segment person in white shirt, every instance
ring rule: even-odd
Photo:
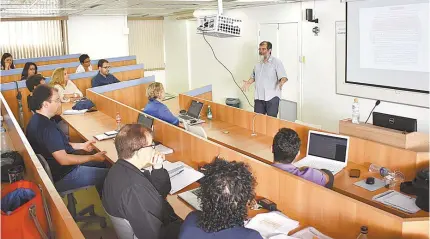
[[[79,57],[80,65],[77,67],[76,72],[77,73],[92,71],[91,61],[89,56],[87,54],[83,54]]]
[[[58,68],[56,69],[55,69],[50,80],[49,85],[57,89],[62,103],[69,102],[83,97],[82,93],[71,80],[69,80],[68,74],[65,68]]]

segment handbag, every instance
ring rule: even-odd
[[[8,185],[3,188],[1,194],[1,238],[6,239],[14,239],[18,238],[33,239],[53,239],[54,237],[51,218],[41,186],[29,181],[21,180]]]

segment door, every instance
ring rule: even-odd
[[[296,103],[297,107],[296,112],[299,120],[301,116],[301,92],[300,71],[299,58],[298,23],[294,22],[292,23],[280,23],[260,24],[259,29],[259,42],[264,41],[270,41],[273,47],[272,51],[272,55],[280,59],[283,64],[287,74],[288,82],[283,87],[281,98],[281,100],[285,100]]]

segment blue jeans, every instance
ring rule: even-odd
[[[95,185],[96,189],[101,197],[103,186],[104,180],[106,176],[109,169],[106,166],[104,162],[88,162],[83,164],[79,165],[64,177],[60,180],[55,183],[55,186],[58,192],[62,192],[82,187]]]

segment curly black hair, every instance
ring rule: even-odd
[[[201,184],[197,194],[200,200],[202,212],[198,219],[198,226],[206,232],[217,232],[222,230],[239,226],[244,226],[244,221],[247,217],[248,203],[255,198],[254,190],[256,183],[248,165],[241,162],[229,162],[223,159],[216,157],[214,161],[204,166],[204,176],[200,181]]]
[[[285,163],[289,164],[295,159],[300,149],[301,141],[298,135],[294,130],[287,128],[281,128],[275,136],[273,140],[273,144],[272,149],[274,156],[274,161],[276,162]]]

